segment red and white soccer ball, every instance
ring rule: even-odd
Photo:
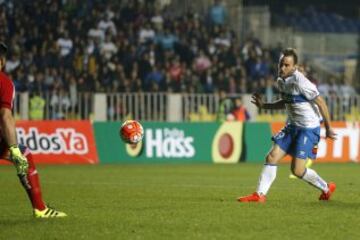
[[[120,129],[120,135],[123,141],[130,144],[136,144],[140,142],[142,140],[144,132],[143,129],[142,125],[137,121],[135,120],[126,120],[122,125]]]

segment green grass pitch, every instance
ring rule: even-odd
[[[33,219],[29,202],[15,175],[13,166],[0,166],[0,239],[60,239],[206,239],[356,239],[360,239],[360,166],[356,164],[315,164],[314,168],[327,180],[335,180],[338,188],[330,202],[321,202],[317,200],[319,191],[299,180],[288,179],[289,164],[280,165],[277,178],[268,196],[267,204],[241,204],[236,201],[236,197],[254,192],[262,164],[210,165],[151,165],[144,165],[57,166],[38,166],[41,177],[44,199],[53,206],[68,213],[69,217],[62,219]]]

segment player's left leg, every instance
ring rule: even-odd
[[[34,209],[43,210],[47,207],[46,206],[42,198],[41,188],[38,173],[35,165],[33,159],[33,157],[30,151],[24,146],[20,146],[20,149],[22,153],[26,158],[28,162],[29,166],[28,172],[27,175],[27,182],[23,181],[20,177],[20,180],[31,202],[32,206]]]
[[[264,203],[266,200],[266,196],[270,188],[276,177],[277,169],[277,164],[286,154],[286,153],[278,144],[274,144],[270,151],[269,152],[266,157],[266,161],[261,172],[256,192],[250,195],[239,197],[238,200],[240,202],[260,202]]]
[[[335,191],[336,187],[335,183],[330,183],[332,182],[327,183],[324,179],[319,176],[315,170],[308,168],[306,168],[306,159],[303,159],[294,157],[291,164],[291,169],[293,174],[299,178],[300,178],[306,182],[322,191],[322,193],[319,198],[319,200],[329,200],[331,196],[331,194]]]
[[[21,182],[29,197],[33,207],[34,211],[34,216],[37,218],[47,218],[64,217],[68,216],[63,212],[61,212],[47,206],[46,205],[43,200],[41,190],[39,177],[33,158],[32,154],[26,146],[20,144],[20,148],[23,154],[26,158],[28,162],[29,166],[27,177],[27,183],[21,180]]]
[[[58,211],[47,206],[46,205],[43,200],[42,195],[39,177],[33,158],[33,156],[29,149],[23,145],[18,145],[22,153],[26,158],[28,162],[29,166],[27,174],[26,179],[23,179],[23,177],[19,176],[19,179],[29,198],[31,202],[32,206],[34,210],[34,216],[38,218],[44,218],[63,217],[67,216],[65,213]],[[3,157],[8,160],[8,152]]]
[[[333,183],[328,183],[317,174],[316,171],[310,168],[306,168],[306,158],[316,159],[317,149],[317,145],[320,139],[320,127],[309,129],[299,128],[298,130],[291,154],[293,157],[291,167],[293,174],[307,182],[311,185],[323,191],[319,199],[320,200],[329,200],[331,194],[335,191],[336,185]]]

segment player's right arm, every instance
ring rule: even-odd
[[[3,137],[8,145],[8,146],[12,146],[17,144],[15,129],[15,121],[12,114],[11,110],[7,108],[1,108],[0,111],[0,126],[2,131]]]
[[[267,109],[284,109],[285,107],[285,100],[281,99],[278,100],[274,102],[268,103],[264,103],[261,98],[260,94],[256,93],[252,95],[252,99],[251,103],[255,104],[258,108]]]
[[[10,154],[10,159],[14,164],[16,168],[17,172],[17,174],[21,176],[25,176],[27,175],[28,165],[27,159],[24,157],[19,148],[17,144],[16,135],[15,120],[13,117],[11,110],[8,108],[4,108],[4,107],[0,109],[0,125],[2,132],[3,137],[8,145]]]
[[[13,85],[11,81],[4,76],[1,76],[0,81],[1,81],[0,96],[0,125],[2,133],[2,137],[5,141],[9,148],[10,159],[14,164],[16,168],[18,176],[25,177],[25,182],[28,169],[28,163],[26,159],[21,152],[17,143],[16,135],[16,131],[15,120],[12,113],[12,109],[13,101],[15,90]]]
[[[330,125],[330,115],[325,101],[321,96],[317,96],[313,101],[318,107],[323,118],[324,125],[326,130],[326,137],[335,140],[336,138],[336,134],[333,130]]]

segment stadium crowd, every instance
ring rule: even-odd
[[[155,91],[211,93],[221,90],[231,93],[246,93],[255,91],[265,93],[270,99],[274,91],[271,83],[276,75],[276,66],[282,45],[269,49],[264,48],[259,40],[249,37],[242,43],[227,25],[227,12],[220,0],[215,0],[209,11],[207,16],[200,16],[191,10],[179,17],[175,17],[166,6],[160,9],[153,0],[133,1],[99,1],[93,0],[83,1],[73,0],[21,1],[3,0],[0,6],[0,40],[6,42],[10,47],[10,53],[6,67],[6,70],[14,80],[17,91],[41,92],[50,91],[57,93],[64,92],[70,95],[79,92],[151,92]],[[342,88],[324,82],[322,89],[339,94]],[[305,66],[305,70],[311,75],[309,68]],[[343,91],[350,91],[347,86]]]

